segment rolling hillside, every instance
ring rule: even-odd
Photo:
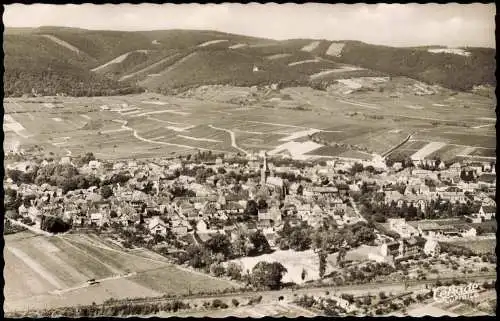
[[[137,92],[146,89],[165,93],[176,92],[201,85],[226,84],[241,86],[263,85],[279,83],[283,86],[311,86],[315,88],[323,88],[339,79],[379,75],[403,76],[457,90],[469,90],[478,85],[496,85],[495,72],[495,50],[484,48],[449,49],[437,46],[406,48],[397,48],[371,45],[355,41],[332,41],[308,39],[297,39],[280,41],[209,31],[185,30],[148,31],[140,32],[102,31],[55,27],[41,27],[36,29],[24,28],[6,29],[4,40],[5,62],[5,91],[7,96],[17,96],[34,91],[47,95],[62,93],[76,96],[87,95],[111,95]]]
[[[496,66],[494,49],[484,48],[464,48],[452,50],[425,47],[413,48],[399,48],[371,45],[359,42],[349,42],[344,46],[339,60],[345,63],[358,65],[365,68],[377,70],[391,74],[409,77],[431,84],[436,84],[459,91],[472,89],[473,85],[487,84],[496,86],[495,70]],[[469,56],[460,54],[465,51]]]

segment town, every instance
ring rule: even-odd
[[[458,161],[451,163],[405,158],[375,156],[370,162],[357,159],[334,159],[296,160],[285,154],[269,156],[264,152],[256,154],[219,154],[209,151],[197,152],[167,159],[115,161],[97,160],[91,152],[81,156],[45,157],[42,147],[6,155],[5,206],[5,232],[27,229],[39,234],[70,233],[99,234],[124,249],[147,248],[178,264],[213,276],[235,280],[251,287],[278,290],[290,284],[305,286],[329,279],[337,286],[392,280],[401,282],[448,279],[456,280],[494,273],[496,261],[494,251],[496,240],[495,163]],[[378,299],[387,303],[387,309],[379,307],[371,310],[364,304],[354,309],[352,296],[333,297],[333,293],[326,297],[300,297],[296,303],[303,306],[320,308],[336,315],[363,313],[381,314],[401,310],[410,299],[399,305],[389,302],[385,294]],[[418,294],[423,301],[428,292]],[[324,302],[337,302],[334,308]],[[275,253],[292,253],[287,257]]]

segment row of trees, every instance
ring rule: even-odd
[[[185,252],[178,253],[177,259],[180,264],[186,263],[191,267],[203,269],[209,273],[212,264],[219,264],[227,260],[243,256],[253,256],[270,252],[270,246],[266,238],[259,229],[258,231],[247,233],[240,233],[236,240],[231,240],[227,235],[217,233],[204,243],[199,241],[200,245],[192,245],[187,247]],[[196,232],[194,237],[197,237]]]
[[[51,233],[62,233],[66,232],[71,229],[71,224],[70,224],[59,217],[49,216],[43,216],[42,215],[40,228],[45,231],[47,231]]]
[[[281,250],[286,250],[291,249],[297,251],[304,251],[310,249],[312,242],[311,234],[313,230],[304,220],[298,225],[292,227],[287,219],[284,223],[283,228],[278,234],[278,238],[277,242]]]
[[[400,207],[394,200],[387,204],[383,202],[369,201],[362,202],[360,211],[363,216],[368,219],[375,222],[381,223],[385,222],[388,218],[405,218],[408,220],[433,219],[443,218],[462,217],[476,213],[479,209],[480,205],[471,202],[463,203],[453,203],[449,201],[442,201],[438,199],[429,201],[423,211],[420,207],[404,201]]]

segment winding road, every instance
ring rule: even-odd
[[[133,136],[139,140],[149,143],[157,144],[180,147],[188,149],[197,150],[209,151],[210,150],[218,152],[228,152],[226,151],[216,150],[199,147],[192,146],[179,144],[165,142],[157,141],[145,138],[140,136],[135,129],[132,128],[127,126],[128,121],[120,120],[115,120],[113,121],[118,122],[122,124],[122,130],[132,131],[133,132]]]
[[[212,128],[212,129],[224,131],[229,133],[231,138],[231,143],[232,147],[242,152],[246,155],[247,155],[251,154],[247,151],[239,147],[236,143],[235,133],[231,130],[222,128],[216,127],[212,125],[208,125],[208,127]]]

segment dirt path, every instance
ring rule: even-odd
[[[74,287],[68,288],[66,288],[62,290],[57,290],[49,292],[50,294],[54,294],[59,295],[73,291],[79,290],[88,287],[92,286],[91,284],[87,283],[81,283],[83,284]],[[123,275],[118,275],[105,278],[96,280],[94,280],[98,283],[125,278],[132,277],[130,276],[134,276],[138,273],[137,272],[134,272]]]
[[[343,103],[352,105],[357,106],[358,106],[371,109],[379,109],[379,107],[372,105],[364,103],[353,102],[344,100],[338,100],[338,101]]]
[[[146,53],[149,51],[147,50],[134,50],[129,52],[128,52],[119,56],[104,64],[99,66],[92,69],[90,70],[94,72],[95,72],[110,65],[123,62],[130,54],[136,52],[141,52]]]
[[[251,154],[247,151],[239,147],[236,143],[236,139],[235,134],[232,130],[221,128],[216,127],[212,125],[208,125],[210,128],[227,132],[230,134],[231,139],[231,143],[232,147],[242,152],[247,155]]]
[[[59,45],[64,47],[78,54],[82,53],[81,52],[79,49],[72,45],[52,35],[41,35],[44,37],[49,39],[53,41]]]
[[[361,220],[365,222],[366,222],[366,220],[360,213],[358,209],[357,205],[352,197],[349,198],[352,205],[352,207],[354,211],[359,218]]]
[[[210,150],[218,152],[226,152],[228,151],[223,151],[204,148],[186,145],[172,143],[157,141],[153,140],[142,137],[137,133],[137,130],[127,126],[128,121],[118,120],[113,120],[116,122],[122,123],[122,129],[127,130],[133,131],[133,136],[139,140],[150,143],[155,144],[159,144],[163,145],[180,147],[184,148],[188,150],[199,150],[208,151]]]
[[[124,76],[119,79],[119,81],[123,81],[129,78],[133,77],[137,75],[148,71],[176,56],[180,55],[179,54],[175,54],[166,57],[157,62],[150,65],[140,70]]]
[[[54,234],[44,231],[34,226],[30,226],[18,221],[14,220],[10,218],[6,218],[13,224],[16,225],[21,226],[38,235],[50,236],[54,236]]]
[[[248,121],[246,122],[252,123],[268,125],[270,125],[282,127],[298,128],[303,129],[308,129],[308,127],[292,125],[276,123],[265,122],[255,121]]]

